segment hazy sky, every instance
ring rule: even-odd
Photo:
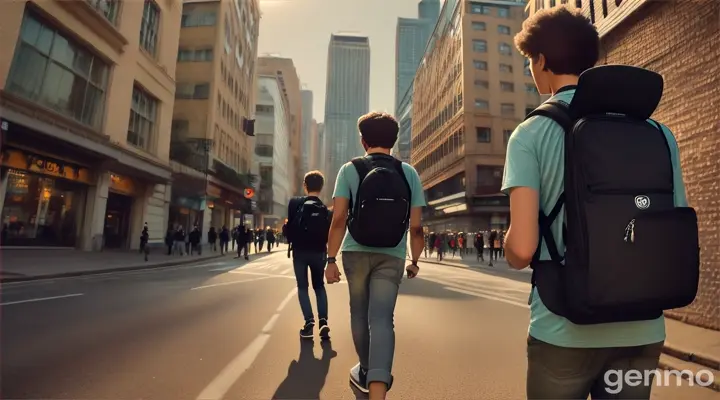
[[[331,33],[346,31],[360,33],[369,36],[371,52],[371,72],[370,105],[371,110],[394,112],[395,40],[397,17],[417,18],[417,0],[260,0],[262,14],[260,28],[259,55],[269,53],[293,59],[301,81],[314,94],[313,117],[320,122],[324,120],[324,108],[328,46]]]

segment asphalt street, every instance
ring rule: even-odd
[[[297,334],[302,322],[291,264],[282,248],[272,253],[253,257],[249,263],[241,260],[206,261],[180,267],[3,285],[1,294],[0,399],[143,399],[147,400],[292,399],[321,399],[336,400],[362,398],[348,384],[348,370],[357,362],[350,335],[347,286],[343,283],[329,286],[331,341],[322,343],[318,340],[301,343]],[[528,274],[455,268],[422,263],[419,278],[403,282],[395,316],[397,343],[394,373],[396,382],[388,397],[392,399],[523,399],[526,363]],[[717,400],[720,396],[707,388],[685,387],[656,388],[653,399],[674,399]]]

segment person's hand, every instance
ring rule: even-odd
[[[335,283],[340,282],[341,278],[340,278],[342,274],[340,272],[336,263],[328,263],[326,268],[325,271],[325,277],[328,284],[331,284]]]
[[[417,265],[413,264],[406,266],[407,275],[408,279],[412,279],[412,278],[416,277],[419,272],[419,268]]]

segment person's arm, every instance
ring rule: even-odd
[[[532,147],[531,136],[519,125],[515,132],[511,135],[507,149],[503,180],[502,191],[510,196],[510,219],[511,223],[505,238],[505,256],[511,267],[518,269],[524,269],[529,265],[537,248],[539,237],[539,228],[538,224],[539,206],[540,166],[538,156]]]
[[[422,227],[422,208],[426,205],[424,193],[421,181],[417,173],[413,168],[412,178],[410,183],[411,195],[411,206],[409,231],[410,239],[411,255],[413,264],[417,263],[425,245],[425,240]]]
[[[345,176],[345,166],[343,166],[338,173],[336,184],[333,195],[332,218],[328,235],[327,253],[329,258],[335,258],[339,252],[346,230],[347,215],[349,207],[350,196],[351,196],[349,185]]]

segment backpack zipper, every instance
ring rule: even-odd
[[[625,229],[624,240],[627,243],[634,243],[635,237],[635,219],[632,219],[628,224]]]

